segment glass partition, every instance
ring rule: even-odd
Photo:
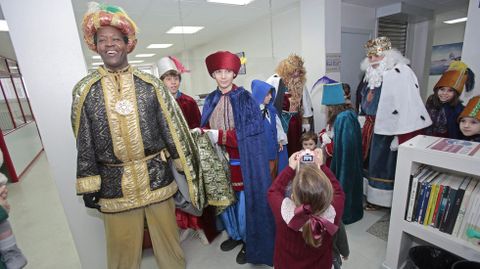
[[[0,88],[1,92],[0,97],[0,129],[4,132],[14,129],[33,120],[33,117],[29,101],[19,68],[15,60],[0,57]]]

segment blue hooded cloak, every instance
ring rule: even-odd
[[[242,87],[239,87],[227,93],[230,98],[234,117],[238,148],[240,155],[240,163],[244,186],[246,205],[246,257],[248,263],[259,264],[273,265],[273,256],[275,236],[275,229],[273,216],[267,201],[267,192],[271,182],[267,154],[264,145],[264,129],[262,115],[259,106],[253,98],[251,94]],[[218,88],[206,97],[201,122],[202,127],[206,126],[212,113],[219,101],[222,94]]]

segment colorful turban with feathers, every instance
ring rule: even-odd
[[[120,30],[128,39],[127,48],[129,53],[134,49],[137,42],[136,36],[137,30],[137,26],[133,21],[121,7],[93,2],[88,3],[88,10],[84,16],[82,24],[82,28],[84,35],[84,39],[89,48],[93,51],[97,52],[97,46],[94,38],[99,28],[103,26],[112,26]]]

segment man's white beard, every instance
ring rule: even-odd
[[[397,49],[392,49],[384,52],[384,58],[379,62],[374,63],[370,63],[368,57],[363,60],[360,66],[361,70],[365,72],[365,76],[364,81],[368,82],[369,88],[373,88],[378,87],[382,84],[384,72],[392,69],[398,64],[403,64],[408,65],[410,61],[402,55]],[[375,64],[380,64],[375,68],[371,67]]]
[[[382,84],[383,78],[383,74],[386,69],[386,65],[384,60],[378,62],[372,63],[367,67],[364,81],[368,81],[368,87],[371,89],[378,87]],[[378,65],[375,69],[373,65]]]

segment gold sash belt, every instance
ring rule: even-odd
[[[160,156],[161,160],[165,162],[167,162],[167,160],[170,156],[170,155],[166,148],[165,148],[161,150],[161,151],[137,160],[133,160],[126,162],[115,164],[104,164],[105,166],[112,167],[122,167],[137,164],[139,164],[154,158],[157,156]]]

